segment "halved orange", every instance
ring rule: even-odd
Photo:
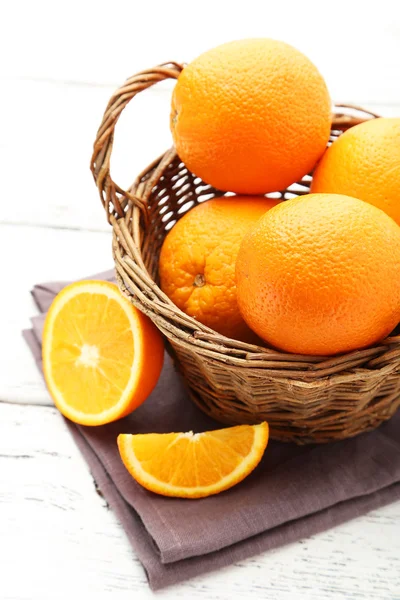
[[[118,439],[118,446],[123,463],[133,478],[148,490],[162,495],[187,498],[199,498],[216,494],[233,486],[241,481],[252,472],[260,461],[268,442],[269,430],[267,422],[256,425],[243,425],[195,434],[191,431],[184,433],[154,434],[119,434]]]
[[[67,286],[55,298],[47,315],[44,328],[42,350],[44,374],[49,391],[58,409],[72,421],[85,425],[101,425],[118,419],[130,413],[146,399],[156,384],[163,364],[164,348],[161,334],[150,320],[133,306],[120,292],[116,285],[101,281],[82,281]]]

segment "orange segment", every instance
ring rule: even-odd
[[[192,432],[161,434],[119,434],[118,439],[118,446],[123,463],[134,479],[147,489],[161,495],[190,498],[198,498],[216,494],[237,484],[253,471],[261,459],[268,442],[269,429],[267,422],[255,426],[244,425],[196,434]]]
[[[56,297],[47,315],[44,329],[42,350],[44,375],[50,392],[57,407],[65,416],[77,423],[87,425],[99,425],[116,420],[128,414],[145,400],[156,384],[162,368],[164,351],[162,336],[150,320],[130,304],[113,284],[100,281],[84,281],[69,285]]]

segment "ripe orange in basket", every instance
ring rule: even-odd
[[[326,152],[318,165],[313,177],[311,191],[343,194],[353,196],[381,208],[400,225],[400,118],[381,118],[370,120],[351,128],[338,138]]]
[[[260,461],[268,442],[269,430],[267,422],[256,425],[243,425],[224,429],[192,434],[194,432],[161,434],[140,434],[136,435],[122,434],[118,436],[118,446],[122,460],[130,474],[143,486],[151,491],[162,495],[189,498],[201,498],[224,491],[238,483],[251,473]]]
[[[116,285],[100,281],[83,281],[69,285],[57,295],[46,317],[42,349],[44,374],[48,388],[58,409],[72,421],[85,425],[99,425],[116,420],[130,413],[146,399],[156,384],[162,368],[164,352],[162,336],[150,320],[133,306],[119,291]]]
[[[400,321],[400,227],[381,210],[363,201],[346,196],[330,194],[312,194],[283,203],[265,215],[245,237],[239,250],[236,267],[238,304],[247,323],[266,341],[276,347],[292,353],[319,355],[330,355],[365,347],[380,340],[389,334]]]
[[[243,237],[248,230],[264,213],[278,204],[280,200],[246,196],[214,199],[198,205],[183,216],[168,234],[164,241],[160,254],[159,269],[161,288],[180,309],[197,320],[225,336],[245,341],[256,342],[257,338],[244,322],[237,304],[235,278],[235,264],[238,250]]]
[[[249,39],[221,45],[201,55],[182,70],[173,93],[171,112],[171,130],[178,155],[191,171],[216,188],[243,194],[259,194],[284,189],[312,170],[324,151],[329,138],[331,121],[331,102],[325,82],[315,65],[299,51],[284,42],[268,39]]]

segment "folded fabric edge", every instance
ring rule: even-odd
[[[162,564],[153,540],[146,530],[135,510],[121,496],[104,467],[76,426],[66,421],[68,427],[81,452],[89,466],[96,482],[124,528],[128,538],[146,572],[150,587],[156,590],[210,571],[218,569],[238,561],[285,544],[297,541],[366,513],[375,508],[391,503],[400,497],[400,483],[394,484],[369,495],[342,502],[314,514],[286,523],[275,528],[209,554],[190,558],[167,564]],[[41,368],[41,359],[40,346],[32,330],[24,330],[23,335],[34,355],[38,368]]]
[[[229,544],[216,544],[211,548],[205,550],[204,547],[188,554],[187,549],[180,545],[167,548],[160,548],[156,541],[158,531],[154,527],[152,521],[145,512],[142,516],[137,508],[133,507],[128,497],[126,497],[123,491],[116,486],[119,493],[124,501],[138,514],[138,518],[143,518],[143,524],[150,538],[153,540],[154,546],[158,551],[162,563],[166,565],[175,563],[193,558],[203,558],[207,555],[213,556],[217,552],[223,551],[228,548],[245,542],[248,540],[254,539],[263,534],[267,535],[285,526],[289,529],[291,524],[310,517],[314,515],[323,515],[327,510],[331,509],[339,514],[343,506],[353,501],[355,502],[365,497],[369,497],[378,492],[400,482],[397,477],[395,480],[387,477],[385,483],[382,479],[379,485],[370,487],[370,489],[359,490],[359,493],[353,494],[342,499],[338,498],[333,503],[322,505],[315,509],[311,512],[309,511],[293,517],[287,516],[287,520],[276,523],[268,528],[258,528],[258,531],[249,532],[247,536],[238,538]],[[169,533],[165,519],[162,518],[158,520],[158,527],[162,526]],[[327,523],[321,530],[334,526],[335,524]],[[102,460],[103,467],[107,472],[108,468],[107,462]],[[91,446],[91,439],[85,439],[85,442]],[[349,519],[359,515],[356,511]],[[108,476],[112,479],[112,473],[108,472]],[[153,509],[158,513],[156,504]],[[381,442],[386,444],[386,437]],[[289,468],[295,468],[295,464],[293,465]],[[282,545],[284,540],[278,544]],[[91,448],[95,453],[95,448]]]
[[[34,359],[37,367],[41,375],[43,376],[42,365],[41,348],[34,333],[33,329],[22,329],[22,335],[29,348]]]
[[[263,538],[266,538],[260,551],[268,550],[294,542],[319,532],[328,530],[335,526],[363,515],[375,508],[392,503],[400,499],[400,481],[396,481],[385,486],[375,489],[370,492],[350,497],[315,511],[284,522],[228,545],[222,546],[205,553],[183,557],[161,551],[152,535],[152,529],[141,518],[137,511],[124,496],[114,483],[105,464],[100,463],[120,498],[134,513],[142,524],[160,563],[165,566],[185,563],[198,560],[203,561],[210,556],[211,562],[221,553],[256,543]],[[300,532],[291,539],[291,528]],[[256,555],[258,551],[250,551],[244,558]],[[94,453],[89,441],[85,439],[86,443]],[[243,558],[241,552],[236,560]],[[310,524],[304,527],[303,522]],[[368,507],[372,501],[371,509]],[[213,568],[209,567],[205,572]],[[382,496],[383,500],[378,499]],[[235,561],[229,561],[228,564]]]
[[[116,283],[114,269],[110,269],[105,271],[97,273],[87,277],[70,281],[61,281],[45,282],[34,285],[30,292],[38,308],[41,312],[45,312],[48,308],[50,300],[56,296],[64,287],[75,281],[96,280],[102,280]],[[46,302],[41,302],[41,293],[46,297]]]
[[[118,519],[133,549],[137,555],[144,570],[148,581],[152,588],[151,574],[153,569],[157,567],[158,560],[155,551],[151,546],[152,542],[138,516],[132,508],[121,496],[97,456],[86,441],[75,425],[65,419],[66,425],[72,437],[79,449],[85,461],[88,466],[96,486],[101,492],[105,500],[114,512]]]
[[[162,564],[153,542],[136,512],[122,497],[96,455],[73,423],[66,422],[73,438],[90,468],[93,477],[104,497],[118,518],[132,547],[137,555],[144,569],[151,589],[155,591],[212,571],[218,570],[266,551],[303,540],[362,515],[400,499],[400,483],[393,484],[370,495],[342,502],[340,512],[336,511],[338,505],[285,524],[218,551],[198,557],[194,557],[167,564]],[[330,525],[326,525],[330,519]]]
[[[343,505],[352,501],[357,502],[358,499],[369,496],[364,494],[338,502],[331,506],[326,507],[315,513],[306,514],[278,525],[268,530],[262,531],[251,536],[238,541],[231,545],[232,547],[244,543],[248,540],[256,539],[258,536],[269,533],[272,535],[274,531],[284,526],[290,527],[290,523],[295,523],[302,519],[307,519],[315,515],[322,514],[330,509],[337,510],[339,513]],[[166,555],[160,551],[152,537],[151,527],[146,527],[142,524],[146,535],[151,542],[155,553],[157,554],[157,560],[166,565],[197,558],[204,560],[205,554],[197,554],[187,558],[175,554],[175,552],[170,555]],[[41,358],[40,345],[34,332],[30,330],[26,330],[22,333],[34,354],[39,370],[41,367]],[[122,502],[128,506],[130,510],[134,511],[136,519],[140,520],[140,516],[125,498],[120,493],[113,481],[112,486],[120,497]],[[223,546],[209,551],[210,556],[214,556],[217,551],[224,551],[230,546]],[[97,456],[87,440],[83,440],[85,444],[96,457],[98,461]],[[112,481],[112,480],[106,469],[105,465],[101,463],[102,468],[106,476]],[[333,525],[328,525],[320,528],[321,530]],[[370,493],[370,495],[376,493],[376,489]],[[78,429],[73,425],[68,423],[69,426]],[[356,511],[354,516],[359,515]]]

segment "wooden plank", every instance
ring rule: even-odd
[[[326,79],[334,97],[343,101],[398,102],[398,76],[400,65],[399,6],[397,2],[383,0],[370,2],[367,9],[362,3],[338,0],[328,9],[316,0],[304,0],[300,3],[278,2],[271,8],[268,3],[257,0],[247,0],[245,8],[241,3],[229,3],[229,19],[226,3],[204,0],[200,7],[189,13],[185,0],[175,0],[172,11],[170,4],[158,2],[156,8],[153,3],[118,1],[111,11],[107,2],[72,0],[55,8],[53,3],[43,0],[37,3],[15,1],[7,4],[0,42],[1,55],[8,58],[1,62],[0,73],[10,77],[23,76],[116,85],[130,75],[140,70],[168,60],[189,61],[205,50],[227,41],[249,37],[270,37],[288,42],[307,54],[317,65]]]
[[[0,536],[2,549],[0,553],[1,597],[8,600],[41,600],[48,598],[94,597],[109,591],[126,592],[131,597],[142,599],[153,597],[147,586],[145,575],[114,516],[96,491],[91,477],[60,416],[54,408],[0,404]],[[159,593],[160,597],[170,598],[218,600],[236,598],[287,600],[298,598],[311,600],[362,599],[386,600],[399,598],[400,580],[400,537],[398,533],[400,518],[400,502],[332,530],[278,550],[258,556],[221,571],[197,578]]]

